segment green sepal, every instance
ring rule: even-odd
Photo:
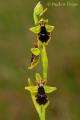
[[[50,93],[56,90],[56,87],[52,87],[45,85],[44,88],[46,93]]]
[[[37,48],[31,48],[31,52],[35,55],[36,55],[36,56],[40,54],[40,50]]]
[[[30,78],[28,78],[28,82],[29,86],[25,86],[25,90],[27,90],[31,92],[32,93],[37,93],[38,87],[39,86],[34,86],[32,83]]]
[[[33,27],[30,28],[30,32],[31,31],[36,34],[38,34],[40,31],[40,25]]]
[[[38,87],[39,86],[26,86],[25,89],[26,90],[30,91],[32,93],[37,93]]]
[[[36,98],[34,93],[31,93],[32,99],[37,112],[38,113],[40,118],[41,118],[41,110],[42,110],[40,105],[36,102]]]
[[[38,73],[36,73],[36,81],[39,82],[40,82],[41,79],[42,81],[41,75]]]
[[[45,26],[47,31],[50,32],[52,32],[54,28],[55,27],[47,24]]]

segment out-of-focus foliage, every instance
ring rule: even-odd
[[[31,71],[28,72],[27,68],[30,62],[30,49],[32,46],[32,41],[36,40],[34,35],[28,30],[31,26],[33,26],[34,21],[32,16],[34,7],[38,1],[39,0],[28,0],[30,1],[24,0],[0,0],[0,120],[31,120],[34,118],[37,120],[38,118],[37,114],[31,99],[29,99],[30,97],[29,93],[24,90],[24,87],[27,82],[27,79],[29,75],[31,77],[35,75],[35,71],[42,71],[41,65],[37,68],[30,72]],[[48,84],[55,86],[58,88],[55,94],[53,94],[49,95],[50,103],[50,104],[47,111],[47,120],[80,120],[80,7],[79,0],[74,0],[70,2],[77,2],[79,5],[76,7],[57,7],[49,5],[47,0],[45,0],[41,2],[45,7],[49,8],[47,12],[45,14],[49,19],[49,24],[51,24],[55,26],[55,28],[52,39],[47,48],[48,48],[49,65],[48,74]],[[64,3],[67,0],[63,0]],[[34,79],[36,78],[31,78]]]

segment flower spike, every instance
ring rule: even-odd
[[[37,40],[33,42],[33,47],[31,49],[31,62],[29,67],[28,68],[28,69],[32,69],[38,64],[41,59],[42,61],[42,70],[43,68],[42,76],[38,73],[36,73],[35,78],[36,85],[34,85],[31,81],[29,77],[28,80],[28,84],[30,85],[26,86],[25,85],[25,90],[29,91],[31,95],[31,97],[37,112],[39,114],[40,120],[45,120],[45,113],[48,106],[50,102],[49,101],[47,94],[48,94],[55,91],[57,89],[56,87],[48,86],[47,83],[47,79],[48,63],[48,59],[46,49],[46,45],[48,45],[48,44],[51,39],[51,34],[55,27],[51,25],[48,24],[48,19],[41,18],[44,13],[46,12],[47,8],[44,9],[42,4],[40,3],[42,2],[38,2],[34,9],[33,18],[34,16],[34,22],[35,26],[30,28],[30,31],[34,33],[36,36]]]

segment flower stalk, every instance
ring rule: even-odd
[[[42,109],[41,113],[42,111],[41,120],[45,120],[45,109],[43,107]]]
[[[47,81],[47,77],[48,65],[48,59],[45,47],[43,44],[43,49],[41,51],[42,64],[43,68],[43,77],[44,81]]]

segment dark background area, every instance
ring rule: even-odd
[[[29,92],[25,91],[23,87],[27,85],[27,78],[29,77],[33,80],[35,80],[35,73],[40,71],[41,74],[42,72],[41,64],[39,64],[34,70],[30,71],[27,69],[30,63],[30,55],[31,57],[30,48],[32,47],[32,43],[36,38],[34,34],[29,31],[30,27],[34,26],[33,15],[33,10],[35,5],[37,4],[38,0],[0,0],[0,120],[37,120],[39,119],[36,111],[32,102]],[[52,38],[48,46],[47,47],[47,52],[49,60],[48,79],[48,85],[55,86],[57,87],[57,91],[49,95],[50,104],[48,107],[46,116],[46,120],[80,120],[80,5],[79,0],[69,0],[69,2],[74,3],[78,3],[78,6],[74,7],[70,6],[56,6],[52,6],[52,2],[59,2],[59,0],[55,1],[46,0],[42,0],[42,5],[43,3],[44,7],[48,7],[48,9],[44,16],[49,19],[49,24],[54,25],[55,29],[53,33],[52,34]],[[60,2],[66,2],[68,1],[64,0]],[[50,2],[50,5],[48,5],[48,2]]]

